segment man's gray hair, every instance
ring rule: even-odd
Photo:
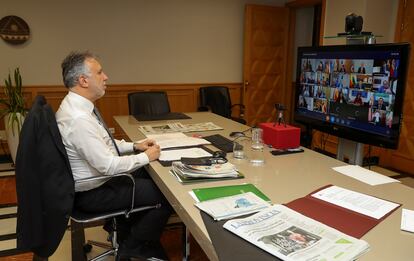
[[[87,59],[92,59],[90,58],[96,59],[95,55],[88,51],[82,52],[71,52],[63,61],[61,65],[64,85],[69,88],[76,86],[81,75],[90,76],[90,69],[86,66],[85,61]]]

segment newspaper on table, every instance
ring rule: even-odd
[[[265,201],[252,192],[243,193],[231,196],[214,199],[196,203],[195,205],[201,210],[205,212],[211,216],[216,220],[220,220],[233,218],[248,214],[255,213],[272,205],[270,203]]]
[[[223,128],[211,122],[204,122],[202,123],[198,123],[186,124],[184,125],[187,129],[186,133],[187,132],[196,132],[205,131],[218,130],[222,130]]]
[[[286,260],[332,260],[339,261],[356,259],[369,250],[369,244],[365,241],[351,237],[339,231],[307,217],[282,205],[275,205],[264,210],[249,217],[241,219],[234,219],[226,222],[223,227],[262,249],[279,258]]]
[[[172,163],[172,171],[176,174],[183,177],[200,178],[212,178],[235,177],[239,176],[237,169],[233,164],[228,162],[223,164],[201,165],[186,165],[181,162],[177,161]]]
[[[149,125],[143,125],[138,127],[141,132],[145,135],[152,134],[157,134],[177,132],[195,132],[215,130],[220,130],[224,129],[211,122],[196,123],[188,124],[183,124],[179,122],[174,122],[176,123],[165,123]]]
[[[174,123],[164,123],[160,124],[146,125],[140,126],[138,127],[141,132],[145,135],[150,134],[159,134],[177,132],[182,132],[186,129],[183,124],[182,124],[178,122]]]

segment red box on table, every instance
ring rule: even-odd
[[[263,140],[265,144],[270,145],[274,148],[279,149],[283,149],[296,148],[300,146],[300,128],[289,125],[270,123],[260,123],[259,126],[263,131]]]

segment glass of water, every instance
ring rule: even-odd
[[[263,166],[265,163],[265,157],[264,153],[265,153],[263,148],[261,149],[253,149],[252,147],[249,158],[250,159],[250,163],[254,166]]]
[[[246,145],[248,145],[248,139],[244,137],[241,137],[233,141],[233,157],[236,159],[243,159],[247,158],[246,153]]]
[[[250,163],[255,166],[259,166],[263,165],[265,161],[264,158],[264,151],[263,134],[263,130],[260,128],[252,128],[252,139],[250,157]]]
[[[263,141],[263,130],[260,128],[252,128],[252,146],[251,144],[252,149],[257,150],[262,150],[264,146]]]

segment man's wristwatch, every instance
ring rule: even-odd
[[[140,144],[138,142],[134,142],[133,145],[133,149],[134,153],[140,153],[141,151],[135,147],[137,146],[135,145]]]

